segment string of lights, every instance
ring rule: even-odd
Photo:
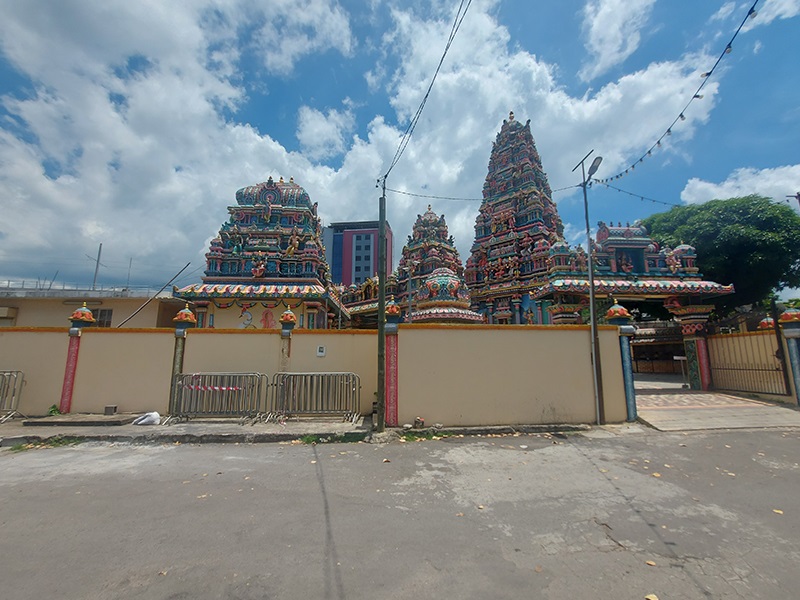
[[[643,195],[630,192],[614,186],[607,183],[603,180],[594,179],[593,183],[601,184],[608,188],[615,190],[618,192],[637,198],[643,201],[647,201],[668,206],[677,207],[683,206],[683,205],[660,200],[654,199]]]
[[[652,155],[653,151],[662,147],[662,141],[667,137],[672,135],[672,131],[678,122],[686,119],[685,115],[691,104],[695,101],[703,98],[701,92],[713,74],[724,57],[732,52],[733,43],[743,27],[747,20],[755,17],[757,13],[756,6],[760,0],[756,0],[751,7],[728,43],[710,70],[702,74],[702,82],[692,95],[682,110],[665,131],[649,149],[626,169],[610,177],[600,180],[594,180],[600,183],[604,183],[622,178],[634,170],[637,165],[643,163],[646,158]]]
[[[482,202],[484,198],[474,198],[452,197],[422,194],[388,188],[386,188],[386,191],[398,194],[415,197],[448,201],[475,202]],[[553,194],[566,190],[580,187],[580,185],[573,185],[560,188],[552,191]]]
[[[451,45],[466,15],[472,0],[465,0],[461,0],[443,53],[438,64],[425,94],[419,106],[402,136],[395,154],[383,178],[385,180],[400,159],[410,141],[411,137],[420,118],[425,105],[429,97],[435,81]]]

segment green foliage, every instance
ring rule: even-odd
[[[364,441],[366,434],[366,432],[352,432],[329,434],[324,435],[316,434],[308,434],[301,437],[300,442],[307,445],[312,445],[328,443],[350,443]]]
[[[673,247],[685,243],[696,247],[698,267],[705,278],[724,284],[734,283],[736,291],[734,295],[715,299],[714,303],[723,311],[738,306],[760,302],[768,298],[773,290],[800,286],[800,216],[789,206],[776,203],[765,197],[753,195],[745,197],[710,201],[704,204],[676,207],[667,212],[654,215],[643,221],[653,238],[661,244]]]
[[[59,408],[56,404],[53,404],[48,410],[48,415],[57,415],[61,414],[61,412]]]

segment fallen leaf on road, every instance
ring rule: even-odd
[[[782,510],[778,509],[773,509],[773,513],[781,515],[785,513]]]
[[[600,472],[603,473],[607,473],[608,471],[608,469],[600,469]]]
[[[667,464],[664,464],[664,467],[667,468],[672,468],[671,465]]]
[[[391,461],[390,459],[386,458],[384,458],[383,461],[383,463],[390,463]]]
[[[478,505],[477,507],[478,509],[483,510],[485,507],[482,505]]]
[[[157,574],[160,576],[166,576],[167,572],[168,571],[161,571]]]
[[[315,464],[318,462],[315,460],[310,461],[311,464]]]
[[[646,565],[651,566],[656,566],[656,563],[654,561],[648,560],[647,562],[646,560]]]
[[[197,496],[198,499],[202,499],[207,497],[208,495],[206,494],[201,495]]]
[[[186,480],[181,483],[186,484],[188,484],[192,482],[188,480],[187,480]]]
[[[654,477],[659,478],[661,477],[661,474],[657,472],[652,473],[653,478]]]
[[[461,513],[456,513],[456,515],[455,516],[459,517],[463,517],[464,515],[464,513],[460,512]]]
[[[543,569],[544,568],[540,565],[537,565],[534,570],[536,571],[534,572],[541,573]]]
[[[737,475],[734,473],[728,472],[727,475],[734,477]]]
[[[644,597],[644,600],[659,600],[657,596],[654,594],[649,594]]]

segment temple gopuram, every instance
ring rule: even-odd
[[[408,322],[421,322],[474,323],[483,321],[483,316],[470,310],[470,295],[463,279],[463,268],[453,237],[449,234],[444,215],[438,216],[429,205],[425,213],[417,216],[406,244],[402,250],[398,268],[387,279],[387,298],[392,298],[402,313],[402,320]],[[377,277],[367,279],[361,286],[352,285],[342,293],[342,299],[351,314],[354,327],[377,327],[377,306],[378,284]]]
[[[338,292],[331,283],[321,238],[321,226],[316,203],[312,204],[306,191],[291,179],[274,181],[271,177],[265,182],[236,191],[236,205],[228,207],[229,219],[223,224],[205,256],[207,268],[201,283],[173,289],[173,295],[194,304],[198,318],[198,327],[269,329],[279,327],[279,316],[289,308],[295,313],[299,328],[324,329],[349,320],[349,314],[340,301]]]
[[[563,227],[531,133],[529,120],[523,126],[512,114],[504,121],[492,147],[480,210],[475,223],[475,239],[464,272],[472,297],[472,309],[484,315],[488,323],[513,324],[581,323],[581,310],[588,306],[589,287],[588,278],[589,258],[582,246],[571,247],[563,238]],[[613,296],[617,300],[660,301],[683,322],[704,320],[713,309],[713,305],[702,303],[706,298],[732,293],[734,288],[703,280],[695,263],[696,256],[693,248],[685,244],[674,249],[658,247],[641,224],[612,226],[601,222],[592,249],[595,266],[595,293],[598,298]]]

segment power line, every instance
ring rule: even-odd
[[[701,75],[703,80],[688,101],[684,107],[662,135],[657,140],[638,160],[632,163],[629,167],[613,176],[600,180],[594,180],[600,183],[604,183],[624,177],[646,158],[652,155],[653,151],[662,146],[662,142],[664,138],[672,135],[672,129],[678,122],[686,119],[685,113],[691,104],[696,100],[702,99],[703,95],[700,93],[709,80],[724,56],[731,53],[733,43],[748,19],[756,17],[757,11],[754,9],[760,0],[756,0],[753,4],[728,43],[710,70]]]
[[[451,197],[422,194],[399,190],[388,188],[385,190],[391,192],[398,194],[414,197],[450,201],[475,202],[482,202],[485,198],[473,198]],[[580,187],[580,185],[572,185],[550,191],[553,194],[566,190]]]
[[[465,0],[461,0],[444,50],[425,94],[419,106],[402,136],[395,154],[383,178],[386,179],[401,157],[410,141],[411,137],[420,118],[425,105],[432,90],[434,83],[456,34],[460,27],[470,5],[472,0],[467,0],[465,7],[464,4]]]

